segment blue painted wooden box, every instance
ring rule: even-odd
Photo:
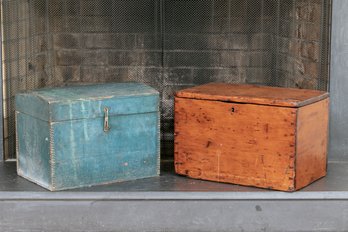
[[[160,158],[159,149],[159,95],[157,91],[145,85],[136,83],[111,83],[95,85],[79,86],[39,90],[20,94],[16,96],[17,171],[20,175],[52,191],[130,180],[155,176],[159,175]]]

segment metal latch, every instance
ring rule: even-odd
[[[110,108],[106,107],[104,109],[104,132],[108,132],[110,130],[109,123],[109,109]]]

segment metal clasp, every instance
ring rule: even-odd
[[[106,107],[104,109],[104,132],[108,132],[110,130],[109,123],[109,109],[110,108]]]

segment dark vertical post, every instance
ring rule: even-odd
[[[0,84],[0,116],[1,120],[0,127],[0,162],[3,162],[4,160],[4,156],[3,137],[3,125],[4,121],[3,116],[3,69],[2,71],[3,65],[2,47],[3,43],[2,44],[3,38],[2,39],[3,34],[3,10],[2,3],[1,1],[0,10],[0,53],[0,77],[1,75]]]

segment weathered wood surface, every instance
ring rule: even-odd
[[[275,189],[286,190],[294,190],[295,137],[296,113],[297,109],[246,104],[229,103],[176,98],[175,105],[175,165],[177,173],[195,178]]]
[[[216,100],[232,102],[247,103],[278,106],[295,107],[299,107],[319,101],[328,97],[328,93],[323,91],[299,89],[283,88],[263,86],[217,83],[208,84],[183,90],[176,93],[176,97],[210,100]]]
[[[192,99],[180,96],[190,96],[181,91],[175,99],[175,168],[177,173],[194,178],[252,186],[287,191],[293,191],[301,188],[322,177],[326,174],[326,157],[328,117],[328,98],[299,108],[229,102],[221,101],[220,96],[208,97],[209,100],[200,99],[204,94],[197,99]],[[215,84],[209,86],[214,89],[208,93],[215,91]],[[193,90],[188,90],[189,95]]]
[[[151,88],[140,84],[121,84],[103,85],[86,86],[43,90],[22,94],[16,98],[17,106],[17,136],[18,174],[50,190],[60,190],[92,185],[130,180],[155,176],[159,175],[159,94]],[[109,107],[109,131],[104,131],[104,107]],[[40,116],[38,112],[46,107],[48,111]]]
[[[297,135],[296,176],[296,188],[299,189],[326,175],[327,169],[327,153],[328,141],[329,99],[325,99],[325,100],[300,108],[298,112]]]

